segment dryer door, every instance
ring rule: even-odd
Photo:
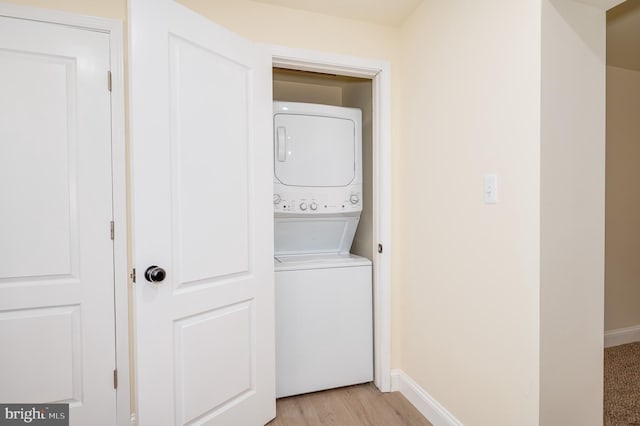
[[[274,119],[274,139],[275,145],[274,166],[275,176],[281,183],[291,186],[316,187],[339,187],[348,185],[353,182],[356,176],[356,123],[349,119],[309,115],[275,114]]]

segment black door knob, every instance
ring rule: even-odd
[[[145,275],[146,280],[152,283],[157,283],[161,282],[165,279],[166,275],[166,271],[162,268],[156,265],[152,265],[147,268],[144,275]]]

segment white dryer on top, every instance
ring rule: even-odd
[[[274,202],[275,256],[287,255],[333,253],[348,254],[355,234],[362,209],[362,134],[361,113],[359,109],[306,103],[274,102]]]

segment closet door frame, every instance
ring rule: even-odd
[[[372,253],[374,253],[373,264],[374,362],[374,384],[383,392],[391,392],[391,255],[392,251],[391,230],[391,158],[390,103],[390,66],[388,62],[357,57],[271,45],[273,67],[362,78],[372,80],[373,133],[373,242]]]

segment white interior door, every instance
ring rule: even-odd
[[[271,59],[268,53],[171,0],[130,0],[131,61],[131,140],[133,152],[135,265],[137,273],[135,288],[137,414],[140,426],[179,424],[262,425],[275,416],[273,253],[273,235],[271,189]],[[165,280],[151,284],[145,277],[145,270],[155,264],[167,271]]]
[[[115,424],[116,398],[113,381],[115,364],[113,242],[110,235],[112,213],[110,96],[107,83],[109,65],[109,34],[59,25],[0,16],[0,342],[0,401],[27,403],[65,402],[70,404],[71,425]]]

